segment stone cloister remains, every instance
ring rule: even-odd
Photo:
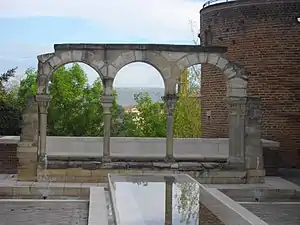
[[[111,110],[113,99],[113,82],[119,70],[132,62],[145,62],[156,68],[160,73],[164,81],[165,89],[165,94],[163,98],[167,107],[167,132],[165,154],[165,160],[170,162],[174,161],[173,152],[173,112],[177,102],[176,88],[183,70],[196,64],[211,64],[222,70],[227,81],[227,101],[229,105],[229,165],[235,168],[242,168],[250,170],[263,169],[262,161],[262,151],[260,141],[260,119],[259,102],[257,98],[247,96],[247,73],[243,68],[226,59],[227,47],[210,46],[206,47],[191,45],[139,44],[55,44],[53,53],[38,55],[38,90],[33,104],[38,105],[38,110],[30,110],[23,117],[23,125],[21,137],[18,149],[19,167],[19,176],[30,174],[35,177],[37,166],[44,161],[46,153],[47,110],[50,99],[48,88],[48,84],[51,79],[51,74],[59,67],[71,62],[81,62],[90,66],[98,73],[102,80],[104,88],[103,94],[99,98],[103,107],[104,117],[103,155],[102,162],[110,162],[110,142]]]

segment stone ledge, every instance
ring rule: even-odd
[[[224,53],[228,52],[227,51],[227,47],[221,46],[207,46],[207,47],[196,45],[184,45],[162,44],[108,44],[91,44],[87,43],[75,44],[69,44],[65,43],[67,44],[54,44],[54,49],[55,51],[78,50],[139,50],[160,51],[183,52],[197,52]]]
[[[65,155],[60,155],[48,154],[47,157],[48,161],[54,161],[52,162],[61,161],[66,161],[71,162],[75,161],[80,162],[89,162],[93,161],[100,162],[102,161],[102,156],[90,155],[75,155],[71,156],[64,154]],[[165,162],[165,156],[152,157],[146,156],[142,157],[126,156],[110,156],[111,162]],[[174,157],[176,162],[198,162],[202,163],[206,162],[211,163],[223,163],[227,162],[228,157],[224,156],[225,157],[221,156],[213,157],[215,156],[208,157],[202,156],[204,157],[197,157],[196,159],[193,157]]]
[[[47,167],[49,169],[68,169],[81,168],[86,170],[107,169],[147,169],[160,170],[167,169],[171,170],[188,171],[200,171],[220,168],[224,167],[225,163],[216,163],[212,162],[210,163],[206,162],[202,163],[198,162],[177,162],[173,163],[163,162],[114,162],[104,163],[100,161],[93,161],[89,162],[85,161],[49,161]]]

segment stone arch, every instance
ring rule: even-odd
[[[85,64],[89,66],[95,70],[103,81],[103,75],[101,70],[105,64],[103,58],[99,57],[100,55],[90,51],[72,50],[70,51],[65,51],[57,52],[50,54],[38,55],[38,74],[37,78],[38,86],[38,94],[48,94],[48,84],[54,71],[60,67],[69,63],[73,63],[77,62]]]
[[[175,86],[176,84],[173,85],[172,78],[173,67],[169,61],[167,59],[157,52],[153,51],[131,50],[132,51],[123,52],[115,59],[114,59],[108,67],[108,71],[107,75],[114,80],[116,76],[119,71],[124,67],[132,63],[138,62],[142,62],[147,64],[151,66],[157,70],[160,74],[164,82],[165,92],[166,93],[175,93]]]
[[[245,69],[231,62],[225,58],[219,53],[214,53],[202,52],[200,53],[196,53],[188,54],[183,57],[176,62],[177,66],[179,67],[181,71],[191,66],[198,64],[210,64],[217,67],[223,72],[226,77],[227,83],[227,97],[247,97],[247,75]]]

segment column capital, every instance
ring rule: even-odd
[[[47,114],[47,112],[50,100],[51,100],[51,97],[49,95],[41,94],[37,94],[35,97],[36,102],[38,103],[39,109],[41,114]]]
[[[175,178],[172,176],[164,176],[164,178],[165,182],[170,183],[174,183],[175,182]]]
[[[110,77],[104,77],[102,81],[103,82],[103,86],[104,90],[102,91],[104,91],[104,95],[109,96],[113,94],[113,81],[114,79]]]
[[[114,100],[114,96],[112,95],[102,95],[101,98],[101,103],[104,108],[108,108],[112,107],[113,102]]]
[[[166,95],[162,97],[162,100],[166,102],[167,108],[167,113],[169,116],[173,116],[173,112],[176,106],[177,100],[178,100],[178,96],[175,94],[166,94]]]

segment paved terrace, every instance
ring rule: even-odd
[[[201,160],[227,159],[229,155],[229,149],[228,138],[217,138],[213,139],[205,138],[192,138],[194,139],[185,138],[179,139],[174,139],[174,154],[175,158]],[[55,157],[103,157],[103,137],[67,137],[47,136],[47,155]],[[124,138],[120,137],[112,137],[111,140],[110,151],[112,157],[125,158],[147,158],[159,159],[165,157],[166,142],[165,138],[144,138],[128,137]],[[19,143],[19,136],[5,136],[0,138],[0,143]],[[263,147],[278,148],[280,145],[276,142],[262,139]]]

